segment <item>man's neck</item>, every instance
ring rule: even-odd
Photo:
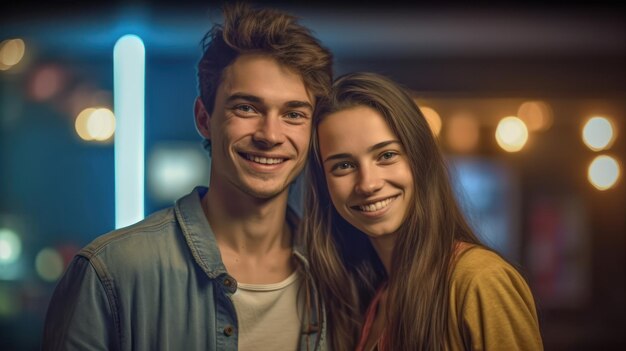
[[[295,268],[291,258],[292,245],[291,232],[286,220],[288,190],[270,199],[258,199],[239,191],[229,191],[227,195],[222,187],[210,187],[202,202],[205,213],[215,236],[224,263],[229,273],[241,282],[262,284],[281,281],[291,274]]]

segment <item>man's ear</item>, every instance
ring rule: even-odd
[[[205,107],[200,97],[196,97],[194,108],[194,112],[195,118],[196,128],[201,135],[206,139],[209,140],[211,139],[210,128],[210,116]]]

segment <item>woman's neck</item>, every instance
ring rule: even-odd
[[[375,237],[370,237],[370,241],[372,245],[377,253],[386,271],[389,277],[391,265],[393,252],[397,235],[396,233]]]

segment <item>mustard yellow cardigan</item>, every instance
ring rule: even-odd
[[[448,346],[453,350],[543,350],[535,304],[530,289],[518,271],[496,254],[480,247],[468,247],[458,257],[452,272],[451,283]]]

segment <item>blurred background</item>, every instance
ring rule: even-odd
[[[353,3],[270,2],[266,4],[295,13],[335,55],[335,75],[360,70],[374,71],[392,77],[409,89],[427,118],[450,163],[452,177],[463,208],[483,239],[512,261],[528,279],[536,299],[546,350],[621,350],[626,348],[626,189],[623,178],[626,151],[626,15],[615,5],[599,2],[585,6],[508,3],[494,6],[448,2],[435,4],[368,6]],[[128,33],[141,38],[145,52],[145,117],[143,213],[147,214],[168,206],[196,185],[208,185],[209,160],[203,151],[193,121],[193,102],[197,94],[195,66],[201,54],[200,40],[213,23],[221,21],[217,3],[208,1],[89,1],[3,4],[0,10],[0,350],[39,350],[44,315],[55,284],[75,252],[98,236],[116,228],[114,128],[120,125],[115,106],[114,49],[118,40]],[[299,202],[295,190],[291,201]]]

